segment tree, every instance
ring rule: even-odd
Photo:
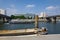
[[[25,16],[24,15],[18,16],[11,15],[12,20],[13,19],[17,19],[17,18],[21,19],[25,19]]]
[[[14,19],[16,17],[13,15],[11,15],[11,18]]]
[[[21,19],[25,19],[25,17],[26,16],[22,15],[18,17]]]

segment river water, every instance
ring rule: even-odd
[[[39,22],[39,25],[38,23],[39,28],[44,27],[46,27],[48,29],[48,33],[51,34],[60,34],[60,22]],[[6,23],[8,24],[5,23],[4,24],[0,24],[0,30],[12,30],[23,29],[30,28],[34,28],[35,26],[35,24],[34,23],[24,24],[10,24]]]

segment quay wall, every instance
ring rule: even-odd
[[[21,19],[18,21],[35,21],[35,19]],[[37,21],[49,21],[46,19],[40,19]]]

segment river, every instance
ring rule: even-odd
[[[60,22],[39,22],[39,26],[38,24],[39,28],[44,27],[46,27],[48,29],[48,33],[51,34],[60,34]],[[0,30],[14,30],[23,29],[30,28],[34,28],[35,26],[35,24],[34,23],[24,24],[9,24],[3,23],[5,24],[0,24]]]

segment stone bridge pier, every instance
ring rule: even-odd
[[[7,22],[12,19],[10,18],[12,17],[8,17],[10,16],[0,14],[0,22],[4,22],[2,23]]]
[[[51,17],[53,18],[50,18],[52,22],[56,22],[56,17]]]
[[[50,21],[55,22],[56,22],[56,17],[49,17],[51,18],[47,18],[46,17],[47,21],[52,22]]]
[[[1,16],[0,21],[4,23],[9,21],[9,19],[4,17],[2,17]]]
[[[5,19],[3,16],[2,21],[3,19],[3,23],[8,21],[6,17]]]

